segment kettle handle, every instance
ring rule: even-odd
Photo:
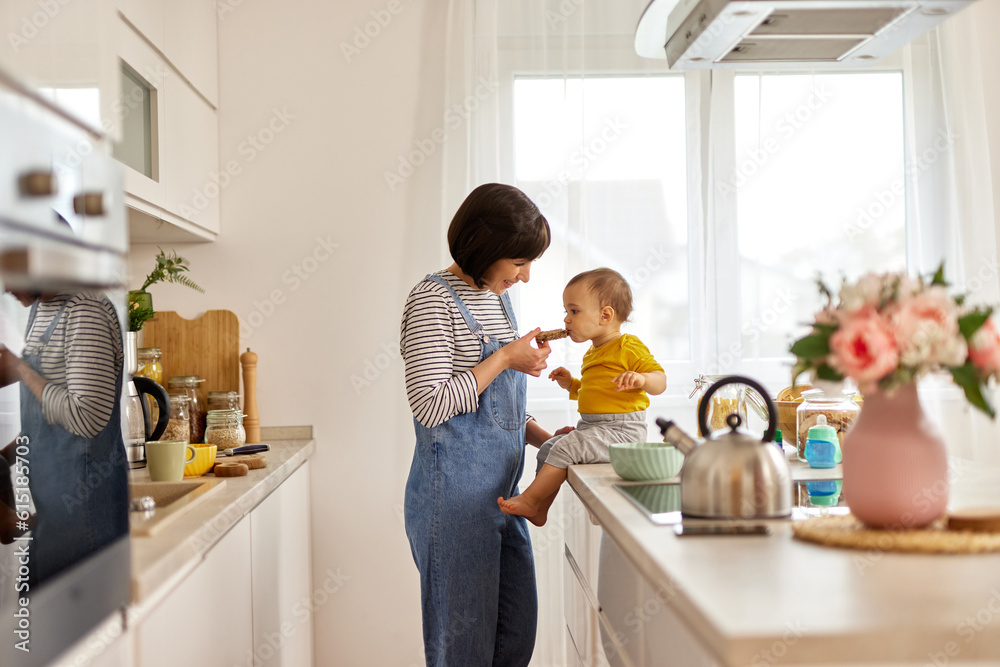
[[[148,436],[148,441],[155,441],[160,437],[166,428],[170,414],[170,401],[165,389],[153,380],[142,376],[134,376],[132,380],[141,398],[144,393],[153,397],[158,406],[159,413],[157,423],[152,432]],[[140,401],[144,417],[144,423],[147,433],[149,428],[149,417],[145,400]]]
[[[706,435],[710,433],[707,422],[708,411],[711,395],[723,386],[730,384],[744,384],[756,390],[763,400],[767,408],[768,416],[768,424],[762,438],[762,442],[772,442],[777,429],[778,417],[776,408],[768,393],[761,384],[754,380],[744,376],[732,375],[723,378],[713,383],[702,397],[698,408],[698,422],[702,433]]]

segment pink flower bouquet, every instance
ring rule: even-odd
[[[889,392],[932,371],[948,370],[969,401],[992,418],[996,414],[984,390],[990,378],[1000,378],[1000,334],[991,318],[992,308],[967,308],[962,297],[949,295],[941,266],[932,277],[914,279],[902,274],[867,274],[854,283],[844,281],[834,306],[832,293],[821,280],[818,288],[827,301],[825,307],[817,314],[810,333],[794,342],[790,350],[796,357],[792,381],[808,370],[815,380],[840,380],[849,377],[856,382],[862,393],[878,390]]]

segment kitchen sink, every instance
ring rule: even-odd
[[[129,484],[130,501],[143,497],[152,498],[156,508],[148,511],[130,511],[130,532],[133,537],[144,537],[153,536],[198,505],[225,485],[225,479],[208,478],[175,482],[136,481]]]

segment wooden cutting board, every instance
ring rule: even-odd
[[[185,319],[173,311],[157,311],[153,319],[146,322],[142,330],[143,336],[142,347],[157,347],[161,349],[165,389],[171,376],[196,375],[206,380],[200,386],[199,397],[204,401],[209,391],[240,391],[240,361],[239,319],[234,312],[226,310],[209,310],[199,317],[191,320]]]

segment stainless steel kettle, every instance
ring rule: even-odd
[[[665,441],[677,447],[685,456],[680,478],[682,515],[691,517],[729,519],[747,519],[778,518],[790,515],[792,504],[792,483],[790,466],[783,452],[772,444],[778,420],[776,408],[764,388],[754,380],[740,376],[728,376],[714,383],[703,396],[698,409],[699,424],[703,433],[709,434],[702,445],[672,422],[659,418],[656,422],[664,436]],[[739,429],[743,419],[736,413],[727,416],[728,433],[710,434],[707,418],[711,395],[721,387],[736,383],[745,384],[756,390],[765,401],[768,417],[768,425],[762,439]]]

